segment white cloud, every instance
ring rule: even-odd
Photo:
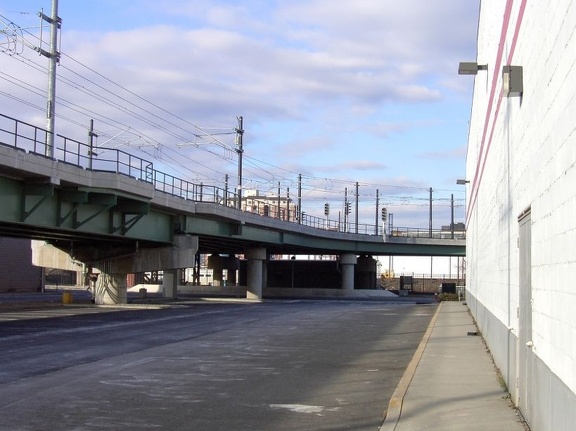
[[[385,179],[377,177],[385,170],[389,176],[414,175],[418,184],[423,174],[416,160],[402,164],[389,162],[391,158],[402,160],[406,137],[415,130],[434,141],[440,156],[451,155],[463,165],[462,152],[449,153],[465,140],[467,108],[456,124],[463,130],[456,143],[438,136],[438,124],[422,114],[422,107],[435,107],[448,102],[452,94],[465,94],[472,82],[456,75],[457,62],[474,57],[478,2],[405,0],[401,2],[365,0],[293,0],[289,2],[204,0],[126,1],[120,3],[104,0],[87,5],[73,1],[60,7],[63,20],[62,49],[68,55],[131,91],[123,90],[64,56],[58,74],[74,85],[58,82],[58,96],[78,106],[75,110],[60,108],[59,113],[75,121],[71,124],[61,117],[57,123],[64,133],[83,140],[86,132],[78,129],[78,124],[86,125],[94,117],[98,128],[111,134],[128,125],[134,134],[141,134],[167,147],[162,154],[183,161],[195,171],[191,174],[220,178],[235,171],[234,157],[225,159],[218,148],[211,148],[218,156],[201,149],[176,149],[176,144],[193,140],[193,125],[235,127],[238,114],[246,117],[246,155],[268,162],[259,175],[269,182],[271,165],[289,170],[277,175],[283,177],[300,171],[313,177],[327,175],[366,178],[385,184]],[[15,59],[5,56],[0,67],[1,72],[14,71],[43,92],[46,84],[44,75]],[[0,90],[30,100],[40,108],[46,105],[41,95],[34,95],[11,82],[0,78]],[[14,112],[31,119],[42,119],[41,111],[10,100]],[[33,58],[45,68],[46,60],[29,51],[22,58]],[[17,0],[8,0],[4,8],[18,10]],[[387,159],[382,163],[382,140],[386,140]],[[251,166],[254,182],[259,181],[257,167]],[[443,116],[446,128],[454,128],[449,117]],[[233,147],[233,136],[222,138]],[[84,93],[88,88],[101,98]],[[147,104],[135,94],[154,103]],[[177,114],[171,118],[166,111]],[[458,103],[468,103],[463,97]]]

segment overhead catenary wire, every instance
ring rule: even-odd
[[[119,103],[112,99],[118,97],[118,94],[97,83],[93,80],[61,64],[61,68],[68,71],[73,75],[87,81],[91,85],[112,97],[104,97],[99,93],[86,87],[85,85],[60,74],[58,76],[59,81],[79,91],[118,109],[128,113],[141,121],[174,137],[179,140],[185,140],[189,139],[190,135],[184,136],[174,133],[174,128],[179,128],[186,133],[190,131],[173,122],[169,122],[169,127],[152,121],[142,115],[137,110],[143,108],[124,97],[120,97],[121,101],[136,108],[136,110],[128,109],[119,105]],[[82,106],[76,105],[66,100],[65,107],[66,108],[91,117],[95,117],[109,125],[127,129],[128,126],[119,122],[108,116],[102,116],[102,114],[88,110]],[[91,68],[72,58],[63,52],[62,56],[86,68],[100,77],[126,91],[138,97],[142,100],[146,100]],[[219,138],[214,138],[200,127],[189,122],[199,133],[194,133],[194,137],[199,137],[205,139],[208,137],[218,145],[223,146],[223,142]],[[28,65],[38,71],[45,73],[45,69],[29,59],[17,56],[18,60]],[[166,118],[162,118],[149,110],[144,110],[145,113],[162,121],[167,121]],[[35,43],[42,44],[37,36],[25,30],[27,36],[35,39]],[[148,142],[154,142],[154,145],[159,146],[163,144],[148,135]],[[42,95],[41,90],[37,88],[36,95]],[[146,101],[157,108],[163,109],[156,104]],[[61,103],[65,100],[59,97],[57,102]],[[26,43],[27,46],[32,47],[33,43]],[[138,135],[145,135],[141,130]],[[57,113],[59,117],[63,117],[61,113]],[[21,83],[21,87],[26,85],[26,83]],[[76,121],[74,124],[82,124]],[[187,120],[177,117],[181,120]]]
[[[61,56],[62,60],[59,67],[62,72],[57,75],[59,82],[80,93],[123,113],[136,120],[141,125],[162,133],[167,140],[133,125],[117,119],[96,109],[92,109],[61,97],[56,98],[65,110],[90,118],[96,118],[103,130],[106,126],[123,130],[142,139],[142,146],[151,145],[158,149],[158,154],[151,154],[146,149],[134,144],[142,153],[156,159],[160,157],[185,178],[201,176],[191,170],[191,165],[200,167],[204,178],[215,183],[222,183],[224,178],[229,172],[226,167],[232,168],[233,163],[230,151],[234,146],[220,137],[236,133],[232,127],[201,127],[191,121],[164,108],[109,78],[93,68],[62,52]],[[285,188],[297,186],[296,179],[299,174],[304,184],[302,190],[310,200],[339,199],[343,188],[353,183],[350,179],[327,178],[303,174],[262,160],[244,153],[246,179],[246,187],[261,187],[275,190],[279,181]],[[392,195],[402,191],[413,191],[412,195],[387,198],[391,205],[408,200],[412,202],[424,202],[425,198],[418,197],[417,193],[427,193],[428,188],[409,185],[381,184],[374,182],[359,182],[360,188],[375,188],[392,191]],[[183,161],[183,151],[178,146],[198,139],[213,144],[227,151],[223,156],[207,146],[199,145],[193,149],[209,155],[217,157],[224,162],[221,168],[195,157],[190,157]],[[43,97],[43,90],[11,75],[3,73],[2,79],[25,90],[36,97]],[[22,55],[10,56],[39,73],[46,73],[46,68]],[[0,91],[1,95],[33,108],[43,110],[41,106],[10,93]],[[58,111],[57,116],[73,124],[87,129],[89,124]],[[374,198],[369,191],[363,191],[357,196],[367,200]],[[35,34],[27,30],[23,30],[24,34],[37,42],[41,43]],[[100,137],[113,136],[111,135],[100,133]],[[445,192],[450,190],[434,189],[438,192]]]
[[[58,103],[65,108],[82,114],[97,117],[102,122],[107,125],[114,127],[129,129],[130,127],[123,123],[119,122],[108,116],[105,116],[99,113],[80,106],[58,96]],[[0,78],[19,86],[37,96],[44,96],[43,90],[26,83],[8,74],[3,74],[6,76],[0,76]],[[32,107],[41,111],[44,109],[42,106],[31,103],[17,96],[11,95],[5,92],[0,92],[5,96],[24,104]],[[152,142],[154,146],[159,147],[163,145],[153,137],[147,135],[140,131],[136,134],[145,138],[147,142]],[[85,129],[86,125],[70,118],[64,115],[60,111],[57,116],[66,120]],[[193,162],[209,170],[208,165],[199,162],[195,160]],[[181,167],[185,166],[175,158],[170,159]],[[207,150],[208,152],[217,155],[213,151]],[[33,66],[37,71],[42,69]],[[157,157],[152,154],[146,153],[152,157]],[[217,177],[213,177],[213,181],[217,181]],[[102,101],[112,102],[106,99]],[[223,172],[221,176],[225,176]]]

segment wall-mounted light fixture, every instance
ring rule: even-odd
[[[470,182],[469,180],[461,179],[457,179],[456,184],[459,185],[464,185]]]
[[[507,65],[502,67],[503,92],[503,96],[508,97],[521,96],[523,92],[523,71],[522,66],[513,66]]]
[[[488,65],[479,65],[478,63],[474,62],[461,62],[459,63],[458,74],[461,75],[476,75],[479,70],[488,70]]]

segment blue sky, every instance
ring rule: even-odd
[[[244,116],[244,187],[276,194],[279,182],[283,193],[296,197],[298,174],[302,174],[303,210],[312,215],[322,216],[324,202],[330,202],[334,218],[343,205],[345,186],[352,197],[355,182],[359,182],[359,220],[370,224],[374,219],[375,189],[394,216],[395,226],[428,227],[428,187],[434,190],[434,228],[450,223],[450,194],[456,199],[456,222],[464,219],[464,190],[454,183],[465,176],[465,157],[473,78],[457,75],[458,62],[475,60],[479,0],[398,1],[384,0],[315,0],[267,1],[198,0],[194,1],[98,0],[87,2],[59,0],[59,13],[62,23],[56,132],[83,141],[93,117],[100,145],[115,146],[153,158],[156,168],[190,180],[223,186],[226,173],[235,182],[237,155],[213,143],[194,145],[199,127],[232,148],[234,135],[214,135],[234,130],[237,115]],[[17,53],[11,52],[8,37],[0,40],[5,52],[0,53],[0,98],[3,113],[42,126],[44,117],[47,60],[22,44]],[[0,19],[22,26],[24,39],[31,45],[38,44],[39,9],[50,15],[50,0],[4,0],[0,6]]]

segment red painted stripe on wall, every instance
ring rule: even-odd
[[[494,125],[495,120],[499,111],[500,99],[497,106],[494,118],[493,126],[491,131],[489,140],[486,141],[495,96],[504,50],[506,37],[510,21],[514,0],[507,0],[500,37],[492,82],[491,87],[489,100],[486,113],[478,161],[476,165],[475,173],[471,185],[471,195],[470,202],[467,209],[466,222],[468,226],[471,214],[475,206],[484,164],[488,154],[491,144]]]
[[[480,183],[483,175],[489,150],[490,150],[497,118],[498,118],[502,100],[502,93],[500,93],[495,112],[490,135],[486,149],[486,152],[482,161],[477,167],[473,185],[473,193],[475,192],[467,211],[466,224],[468,224],[472,210],[476,203],[476,199],[478,194],[479,183]],[[517,19],[510,50],[507,59],[507,64],[511,64],[515,50],[516,45],[525,10],[527,0],[522,0],[519,10],[518,19]],[[500,47],[504,45],[501,39]],[[499,75],[495,74],[495,78]],[[496,70],[499,71],[500,67]],[[480,171],[477,170],[480,167]]]

